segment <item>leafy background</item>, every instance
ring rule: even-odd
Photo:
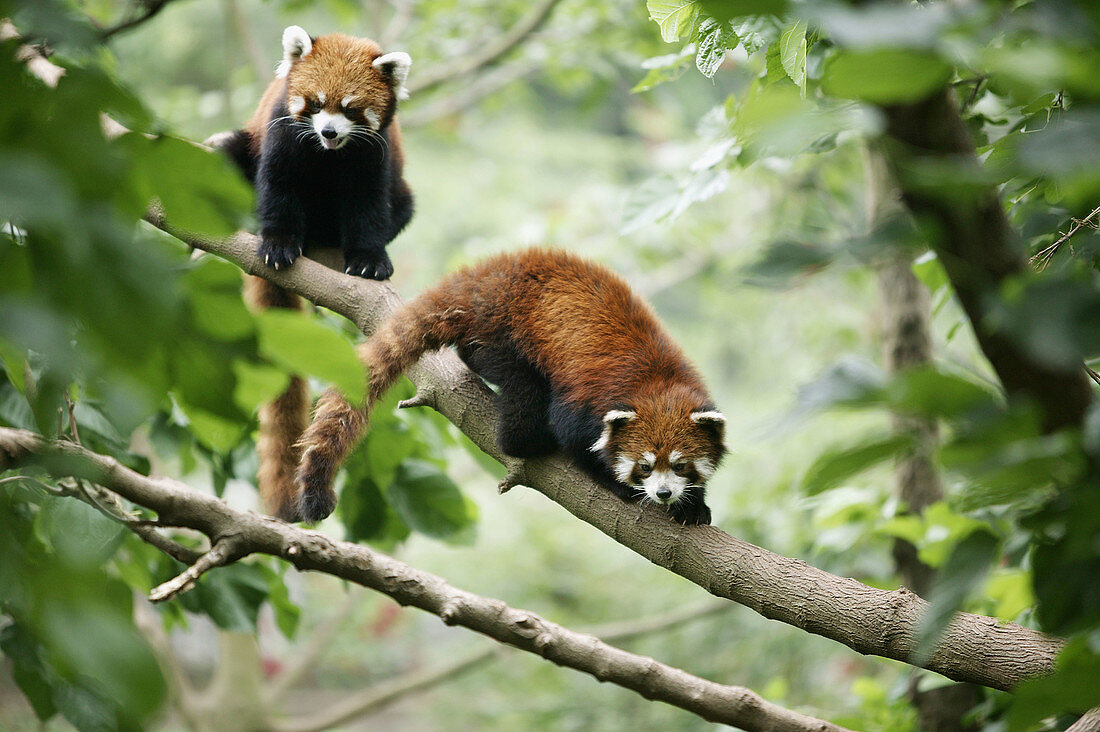
[[[960,201],[980,185],[995,184],[1028,252],[1044,251],[1100,201],[1097,11],[1087,2],[843,5],[769,0],[561,3],[543,29],[501,64],[493,93],[473,101],[459,79],[405,107],[408,174],[419,208],[410,228],[391,246],[398,287],[408,298],[454,266],[502,249],[552,242],[608,263],[647,297],[701,369],[728,417],[734,452],[710,485],[716,523],[735,536],[876,586],[896,587],[890,542],[905,537],[944,575],[934,599],[940,618],[957,606],[1072,636],[1058,677],[1022,686],[1018,701],[986,691],[973,719],[991,729],[1029,729],[1044,717],[1100,703],[1097,625],[1097,552],[1095,482],[1100,420],[1094,407],[1082,433],[1045,434],[1034,408],[1005,401],[922,230],[901,217],[876,218],[869,205],[869,171],[883,123],[877,105],[908,102],[950,83],[979,151],[980,169],[927,169],[928,183]],[[290,370],[361,392],[352,327],[325,313],[251,315],[239,300],[239,271],[137,222],[153,196],[180,227],[217,236],[250,224],[251,193],[222,160],[185,143],[242,123],[269,77],[285,24],[379,36],[394,14],[390,4],[296,0],[169,3],[151,22],[102,44],[92,22],[110,26],[134,10],[117,1],[0,0],[0,9],[28,38],[47,41],[66,73],[55,89],[29,78],[7,39],[0,54],[0,221],[12,221],[0,238],[0,424],[71,435],[141,471],[175,475],[241,506],[253,506],[255,408],[281,389]],[[339,629],[331,647],[283,701],[286,711],[320,708],[345,693],[464,652],[480,641],[325,578],[292,574],[271,560],[213,571],[193,593],[153,611],[134,599],[181,567],[32,473],[0,477],[0,726],[104,729],[178,726],[186,715],[159,670],[168,657],[202,681],[228,662],[218,644],[231,633],[255,634],[253,674],[262,682],[285,668],[322,628]],[[425,410],[393,411],[408,385],[395,389],[340,481],[350,489],[322,530],[376,545],[473,592],[500,597],[572,627],[647,615],[701,600],[703,591],[633,555],[528,490],[495,496],[497,471],[451,425]],[[714,680],[751,686],[778,703],[858,728],[912,729],[907,666],[869,659],[733,606],[723,614],[628,642],[631,649]],[[409,728],[702,728],[697,718],[514,653],[392,708],[369,723]],[[1097,233],[1086,225],[1044,263],[999,292],[996,326],[1041,359],[1070,368],[1097,355]],[[928,369],[891,379],[882,367],[876,269],[901,249],[932,294],[935,361]],[[413,76],[470,54],[525,14],[526,3],[424,1],[417,3],[398,45],[414,57]],[[908,515],[891,490],[891,463],[912,445],[889,435],[890,412],[934,417],[944,430],[938,453],[948,496],[920,516]],[[151,614],[173,645],[151,645],[134,625]],[[139,133],[108,141],[100,131],[103,112]],[[233,687],[237,704],[258,703],[243,683]],[[915,682],[924,689],[945,681],[922,671]]]

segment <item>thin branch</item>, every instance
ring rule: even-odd
[[[625,503],[587,478],[571,462],[559,456],[521,462],[505,457],[496,443],[497,419],[490,390],[449,350],[426,354],[407,374],[418,389],[430,389],[437,395],[435,408],[485,452],[507,466],[515,484],[530,486],[628,548],[695,583],[715,595],[746,605],[764,616],[843,643],[857,652],[890,658],[917,665],[955,679],[1008,690],[1023,679],[1050,673],[1064,640],[991,617],[959,612],[944,632],[937,650],[927,659],[915,659],[919,624],[928,607],[925,601],[905,589],[886,591],[825,572],[799,560],[781,556],[728,535],[715,526],[681,527],[659,509]],[[273,272],[256,257],[258,238],[241,232],[231,239],[214,241],[188,235],[168,225],[156,211],[146,220],[197,247],[232,261],[248,273],[265,277],[282,287],[350,319],[366,335],[403,302],[391,285],[347,276],[303,257],[288,269]]]
[[[465,62],[455,63],[449,61],[440,64],[436,70],[430,69],[426,72],[417,76],[414,82],[409,84],[410,93],[414,95],[424,93],[455,79],[469,79],[471,75],[497,62],[522,43],[545,23],[561,0],[544,0],[534,7],[511,29],[493,42],[486,44],[480,53],[468,56]]]
[[[1094,220],[1100,213],[1100,207],[1096,207],[1085,219],[1071,219],[1075,222],[1071,229],[1055,242],[1031,257],[1030,262],[1040,271],[1044,270],[1060,247],[1070,239],[1077,231],[1086,226],[1096,228],[1097,224]]]
[[[408,128],[427,125],[442,119],[458,115],[509,84],[534,72],[537,67],[532,64],[518,62],[491,70],[477,76],[470,82],[462,85],[448,95],[433,99],[429,104],[416,107],[407,112],[403,111],[400,118],[402,126]]]
[[[1084,367],[1086,372],[1091,379],[1099,385],[1100,385],[1100,374],[1086,365]]]
[[[369,688],[342,701],[321,715],[306,719],[291,719],[273,726],[280,732],[308,732],[330,728],[373,713],[403,697],[423,691],[452,679],[488,661],[502,658],[500,646],[490,646],[427,669],[417,669]],[[649,617],[599,625],[580,630],[607,642],[619,642],[658,632],[731,609],[729,602],[713,600]]]
[[[105,41],[120,33],[130,30],[150,20],[162,11],[172,0],[144,0],[140,4],[144,6],[143,11],[126,20],[108,28],[102,29],[98,35],[100,41]]]
[[[56,475],[84,478],[106,486],[111,490],[180,524],[211,536],[213,548],[188,571],[153,591],[152,600],[166,599],[185,588],[205,570],[255,552],[281,556],[301,570],[321,571],[389,595],[400,604],[415,606],[439,616],[445,624],[463,626],[504,643],[635,691],[648,699],[663,701],[710,720],[753,730],[777,730],[833,732],[842,728],[774,705],[747,688],[714,683],[650,659],[615,648],[590,635],[575,632],[528,612],[512,608],[502,602],[457,589],[443,579],[360,545],[336,541],[324,535],[249,512],[236,511],[217,498],[170,479],[145,477],[111,458],[70,443],[49,442],[28,431],[0,427],[0,471],[34,463]]]
[[[210,550],[203,554],[189,567],[179,575],[153,589],[149,595],[149,600],[154,603],[169,600],[193,588],[195,583],[203,574],[211,569],[230,563],[243,555],[236,550],[235,542],[223,539],[216,540]]]
[[[355,595],[348,592],[343,603],[333,616],[321,622],[309,640],[296,648],[287,665],[271,682],[265,692],[267,699],[273,703],[283,699],[286,693],[313,667],[344,627],[358,603]]]
[[[293,718],[273,723],[271,728],[277,732],[318,732],[343,725],[350,721],[373,713],[402,698],[442,683],[475,668],[500,655],[501,646],[493,645],[426,669],[421,668],[384,681],[358,693],[350,695],[331,705],[321,714],[307,718]]]

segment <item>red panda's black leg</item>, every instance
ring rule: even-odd
[[[412,217],[414,209],[414,201],[412,193],[404,179],[398,178],[391,190],[391,231],[388,238],[392,241],[404,228],[408,224]]]
[[[387,188],[366,190],[366,196],[351,200],[343,208],[340,223],[340,243],[345,257],[345,273],[370,279],[387,280],[393,273],[393,265],[385,249],[390,239],[391,223]]]
[[[300,184],[286,149],[293,141],[292,133],[283,125],[274,125],[265,140],[256,175],[257,213],[261,226],[262,242],[258,250],[259,256],[267,265],[276,269],[282,269],[292,264],[303,251],[305,234],[306,219],[304,206],[296,190]]]
[[[559,447],[549,425],[549,409],[551,401],[551,390],[548,382],[530,363],[514,354],[510,348],[494,348],[478,346],[463,346],[458,349],[459,355],[469,367],[487,381],[497,386],[496,404],[499,417],[498,432],[498,445],[504,454],[519,458],[530,458],[548,455],[558,451]]]

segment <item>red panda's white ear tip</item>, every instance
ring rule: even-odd
[[[408,76],[412,61],[408,53],[402,52],[391,52],[379,56],[372,62],[372,66],[381,70],[388,74],[397,99],[402,100],[409,98],[409,92],[405,85]]]
[[[720,412],[714,411],[701,411],[699,412],[693,412],[690,416],[693,422],[697,424],[717,424],[724,425],[727,419]]]
[[[312,40],[308,33],[300,26],[292,25],[285,29],[282,36],[282,43],[284,56],[277,70],[277,76],[284,77],[288,74],[291,66],[294,62],[308,55],[312,50]]]

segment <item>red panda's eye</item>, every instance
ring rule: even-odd
[[[315,114],[321,111],[323,105],[317,100],[311,100],[308,105],[309,112]]]
[[[686,472],[688,467],[687,462],[679,461],[672,465],[672,467],[674,472],[679,475]]]
[[[344,109],[347,116],[356,116],[361,115],[362,109],[358,107],[348,107]]]
[[[652,465],[644,461],[640,461],[637,463],[637,467],[640,473],[644,476],[648,476],[652,471]]]

